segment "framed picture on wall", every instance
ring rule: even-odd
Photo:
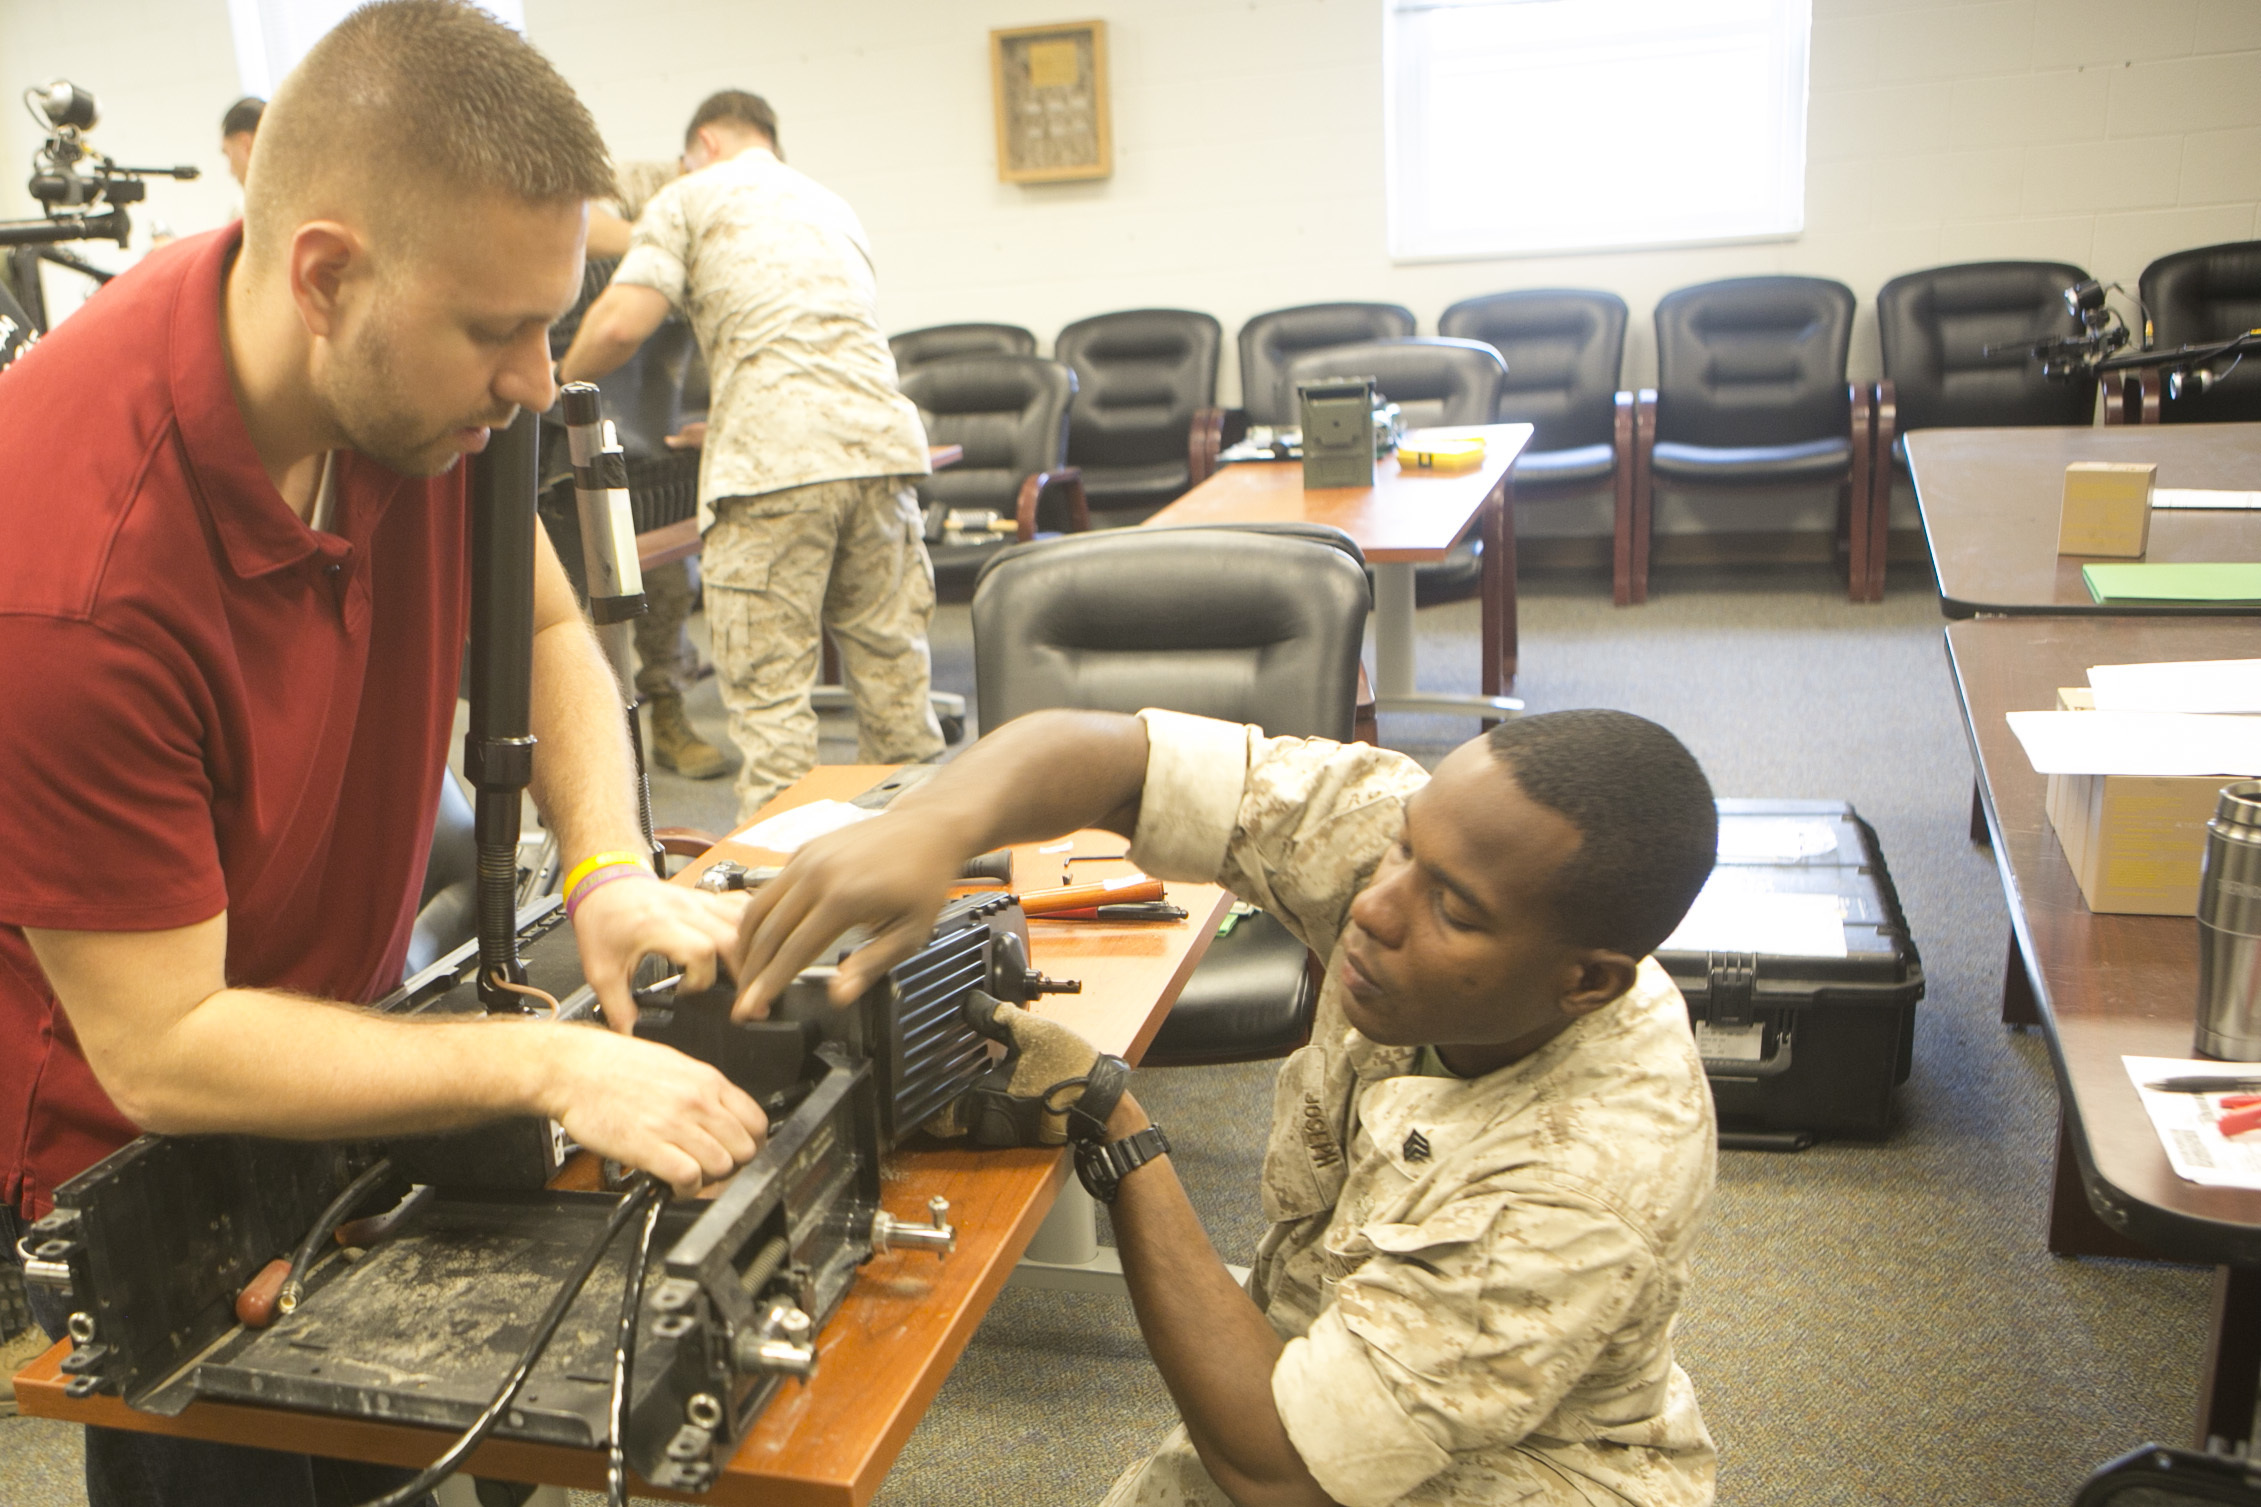
[[[1112,167],[1104,21],[1089,21],[995,30],[990,33],[1000,179],[1007,182],[1034,183],[1107,178]]]

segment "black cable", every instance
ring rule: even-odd
[[[659,1185],[647,1179],[624,1195],[613,1209],[599,1238],[594,1241],[535,1327],[528,1342],[487,1408],[447,1450],[412,1480],[360,1507],[408,1507],[447,1479],[492,1431],[509,1407],[597,1265],[627,1222],[658,1196]]]
[[[303,1301],[305,1279],[321,1248],[335,1230],[372,1190],[393,1173],[394,1167],[389,1158],[380,1158],[344,1189],[323,1211],[294,1252],[288,1274],[278,1293],[276,1304],[279,1313],[290,1314]]]
[[[664,1200],[654,1197],[648,1204],[643,1225],[624,1283],[621,1312],[614,1350],[609,1419],[607,1469],[607,1507],[627,1507],[627,1481],[624,1432],[631,1362],[650,1252]],[[655,1188],[649,1173],[638,1173],[636,1179]]]

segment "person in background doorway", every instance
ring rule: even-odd
[[[255,137],[267,103],[257,96],[244,96],[231,105],[223,116],[221,142],[222,149],[227,158],[231,175],[239,186],[245,185]]]
[[[695,681],[699,665],[685,625],[694,604],[693,562],[686,560],[656,567],[643,574],[649,610],[632,624],[638,659],[635,690],[648,711],[649,747],[653,761],[662,768],[692,779],[715,779],[728,771],[723,752],[697,735],[685,708],[685,699]],[[587,255],[592,260],[621,258],[628,252],[633,226],[655,194],[684,171],[680,160],[627,160],[615,164],[617,191],[612,201],[591,201]],[[673,448],[697,448],[705,430],[702,398],[697,421],[666,441]]]

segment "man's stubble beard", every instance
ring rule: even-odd
[[[453,439],[458,430],[483,424],[496,428],[509,421],[484,414],[434,428],[430,421],[406,406],[404,386],[395,369],[392,321],[379,309],[337,351],[317,391],[350,448],[406,476],[435,477],[451,469],[460,455]]]

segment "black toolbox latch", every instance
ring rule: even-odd
[[[1755,1018],[1755,987],[1757,957],[1747,953],[1709,953],[1708,958],[1709,1008],[1708,1023],[1715,1026],[1732,1027],[1748,1026]]]

